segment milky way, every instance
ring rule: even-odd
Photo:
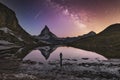
[[[25,30],[32,34],[33,35],[38,35],[40,32],[44,27],[44,25],[48,25],[48,26],[52,32],[61,37],[71,36],[75,36],[82,35],[91,31],[94,31],[98,33],[104,29],[108,26],[115,23],[119,23],[120,21],[120,0],[0,0],[0,2],[1,2],[6,5],[10,8],[15,11],[19,20],[19,22]]]

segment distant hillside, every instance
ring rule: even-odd
[[[89,37],[82,39],[80,39],[74,42],[69,44],[71,46],[77,47],[78,48],[85,49],[91,51],[93,51],[103,55],[104,56],[110,58],[120,58],[120,24],[114,24],[112,25],[111,25],[104,30],[98,34],[94,36]]]

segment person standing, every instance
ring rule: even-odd
[[[60,53],[60,67],[62,67],[62,59],[63,55],[64,54]]]

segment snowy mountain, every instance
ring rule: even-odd
[[[24,44],[30,44],[34,43],[34,40],[30,34],[29,34],[20,26],[16,17],[16,15],[12,10],[0,3],[0,40],[3,40],[14,43],[17,44],[15,43],[19,44],[23,43]]]
[[[21,37],[22,36],[16,36],[18,35],[14,34],[14,32],[6,27],[2,27],[1,29],[0,27],[0,40],[4,40],[9,42],[16,43],[16,44],[24,41]]]
[[[54,34],[51,32],[47,26],[46,24],[44,28],[38,36],[33,36],[36,40],[38,43],[42,43],[40,42],[47,44],[52,44],[56,42],[57,44],[59,39],[55,34]]]
[[[56,39],[58,37],[56,35],[51,32],[47,26],[46,25],[44,29],[43,29],[38,37],[41,39],[45,40],[50,39]]]
[[[57,45],[55,46],[50,46],[38,47],[39,48],[36,48],[40,50],[42,55],[44,56],[46,60],[49,58],[51,53],[56,50],[58,46]]]
[[[62,38],[58,37],[50,31],[50,30],[46,25],[45,28],[41,31],[40,35],[36,36],[33,37],[36,39],[38,43],[41,42],[45,43],[46,44],[60,44],[58,45],[62,44],[60,45],[65,44],[72,42],[77,41],[77,40],[89,37],[96,35],[96,33],[92,31],[87,34],[81,35],[83,36],[74,37],[70,37]]]

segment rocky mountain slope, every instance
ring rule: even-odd
[[[45,26],[45,27],[42,31],[38,37],[41,39],[45,40],[49,39],[53,39],[54,37],[54,39],[58,38],[56,35],[51,32],[47,26]]]
[[[84,49],[96,52],[105,56],[106,57],[111,58],[115,58],[113,57],[118,58],[120,58],[120,24],[115,24],[111,25],[105,29],[105,30],[94,36],[85,38],[84,39],[80,39],[74,42],[69,44],[70,45],[75,47]]]
[[[27,44],[33,44],[34,42],[34,40],[29,33],[28,33],[20,26],[16,17],[16,14],[10,9],[4,5],[0,3],[0,40],[4,40],[10,42],[20,44],[22,43]]]
[[[39,44],[41,42],[47,44],[52,44],[56,42],[57,44],[59,39],[55,34],[53,34],[47,26],[46,24],[45,26],[39,35],[33,36]]]

